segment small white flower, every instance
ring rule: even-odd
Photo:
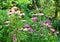
[[[27,20],[22,20],[20,21],[25,22]]]
[[[24,28],[23,31],[28,31],[28,28]]]
[[[25,15],[25,13],[21,13],[24,15]]]
[[[48,32],[48,35],[51,35],[51,32]]]
[[[33,16],[36,15],[37,16],[39,14],[32,14]]]
[[[23,28],[18,29],[21,30],[23,30]]]
[[[9,24],[8,24],[4,26],[9,26]]]
[[[17,42],[17,38],[15,33],[13,36],[13,42]]]
[[[24,13],[20,13],[19,16],[26,15]]]
[[[10,15],[14,14],[15,10],[14,12],[12,9],[8,11],[8,15]]]
[[[20,13],[19,9],[18,11],[15,11],[15,14],[20,14]]]
[[[19,16],[20,16],[24,15],[20,13]]]
[[[45,40],[48,40],[48,38],[45,38]]]
[[[42,24],[47,25],[45,23]]]
[[[53,26],[49,25],[47,26],[50,28]]]
[[[57,30],[57,35],[59,33]]]
[[[12,8],[13,13],[15,10],[14,9],[18,8],[15,6],[13,7]]]
[[[5,23],[10,23],[10,21],[6,21]]]
[[[9,15],[14,13],[12,12],[8,12]]]
[[[41,16],[45,15],[43,13],[39,13],[40,17]]]
[[[46,23],[47,26],[50,24]]]
[[[43,36],[43,33],[40,33],[40,36]]]

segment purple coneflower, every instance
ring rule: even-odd
[[[24,27],[26,28],[30,28],[30,25],[29,24],[25,24]]]
[[[50,20],[46,20],[46,22],[45,23],[49,25],[51,24],[51,21]]]
[[[37,21],[37,17],[33,17],[32,19],[35,23]]]
[[[29,28],[29,33],[32,33],[33,31],[33,29],[31,28]]]
[[[55,30],[54,32],[53,32],[56,37],[59,32]]]

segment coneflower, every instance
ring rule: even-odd
[[[52,26],[50,25],[46,25],[50,28],[52,28]]]
[[[39,13],[40,17],[41,16],[45,15],[43,13]]]
[[[32,33],[34,30],[31,28],[29,28],[29,33]]]
[[[49,28],[53,33],[55,30],[53,27],[51,28]]]
[[[23,31],[28,31],[29,29],[28,28],[24,28]]]
[[[13,12],[17,10],[17,8],[18,7],[14,6],[11,8]]]
[[[9,16],[13,14],[12,10],[10,9],[8,13],[9,15]]]
[[[56,37],[59,32],[55,30],[54,32],[53,32]]]
[[[10,25],[8,24],[4,25],[8,27]]]
[[[9,26],[10,21],[8,20],[5,22],[7,27],[8,26]]]
[[[13,9],[15,10],[15,12],[19,10],[18,8]]]
[[[23,16],[26,15],[22,12],[23,13],[20,12],[19,16]]]
[[[11,22],[8,20],[4,23],[9,24]]]
[[[48,35],[51,35],[51,32],[48,32]]]
[[[32,21],[36,22],[37,21],[37,17],[32,17]]]
[[[14,34],[13,37],[13,42],[17,42],[16,34]]]
[[[40,36],[43,36],[43,33],[40,33]]]
[[[29,24],[25,24],[24,27],[26,28],[30,28],[30,25]]]
[[[19,30],[23,30],[23,28],[19,28]]]
[[[35,12],[31,15],[35,16],[39,15]]]
[[[19,15],[20,13],[20,11],[18,10],[14,13]]]
[[[45,24],[50,25],[51,23],[51,22],[48,18],[45,23]]]

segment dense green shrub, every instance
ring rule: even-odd
[[[52,26],[56,29],[60,30],[60,19],[57,19],[52,22]]]

